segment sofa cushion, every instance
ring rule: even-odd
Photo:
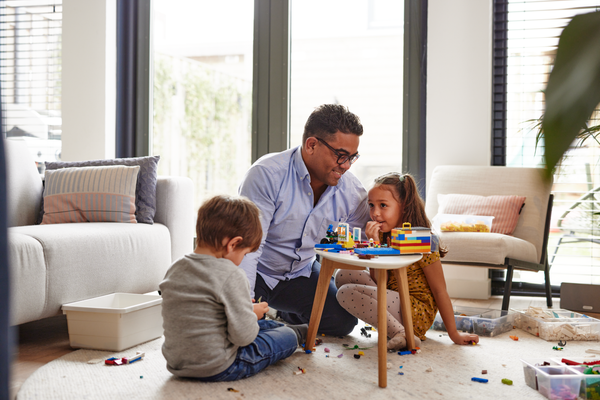
[[[521,210],[525,203],[526,197],[513,195],[498,195],[486,196],[462,194],[438,194],[439,214],[477,215],[482,216],[493,216],[494,220],[491,228],[491,232],[511,235],[514,231],[518,221]]]
[[[171,263],[170,233],[166,226],[158,224],[102,223],[81,223],[38,225],[11,228],[11,232],[31,237],[41,244],[45,259],[47,296],[43,312],[39,319],[60,314],[62,304],[86,299],[115,292],[138,293],[146,293],[157,289]],[[13,265],[10,269],[21,267]]]
[[[128,166],[116,165],[112,166],[69,168],[54,170],[46,170],[44,194],[44,214],[42,224],[85,222],[119,222],[136,223],[135,212],[135,191],[139,166]]]
[[[63,168],[115,165],[140,166],[136,188],[136,218],[138,222],[152,224],[154,221],[154,216],[156,212],[156,187],[159,156],[150,156],[146,157],[121,158],[113,159],[63,162],[46,162],[46,170],[51,170]],[[38,222],[42,222],[42,215],[39,216]]]
[[[496,265],[503,265],[506,257],[535,263],[539,263],[536,247],[532,243],[512,236],[496,233],[464,232],[442,232],[440,235],[440,242],[447,248],[448,252],[442,261],[445,262],[484,263]]]
[[[15,232],[12,227],[8,231],[8,250],[10,266],[11,300],[11,326],[39,319],[44,308],[46,299],[46,265],[44,261],[43,247],[40,242],[28,235]]]
[[[39,214],[43,188],[41,177],[37,169],[33,158],[29,152],[25,142],[18,140],[8,139],[4,141],[6,154],[7,176],[8,227],[13,226],[31,225],[36,223],[37,215]]]

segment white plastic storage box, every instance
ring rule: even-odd
[[[527,310],[519,310],[519,314],[517,317],[517,326],[523,330],[548,341],[556,341],[561,340],[570,341],[595,341],[600,340],[600,320],[586,316],[586,315],[566,310],[545,310],[548,314],[547,317],[541,318],[532,316],[527,314]]]
[[[538,389],[540,393],[549,399],[575,399],[579,398],[582,384],[582,374],[571,368],[566,366],[543,366],[537,368],[537,375]]]
[[[542,361],[534,361],[522,360],[526,384],[550,399],[587,399],[594,400],[600,398],[600,375],[585,373],[586,369],[590,367],[586,365],[567,365],[563,363],[561,358],[553,358]],[[576,357],[568,359],[578,363],[593,362],[594,366],[598,357],[592,358],[586,358]]]
[[[537,375],[538,369],[546,364],[546,366],[558,366],[563,364],[559,363],[561,362],[554,359],[550,359],[542,361],[525,360],[522,359],[525,382],[528,386],[535,390],[538,390]]]
[[[119,351],[159,337],[163,334],[161,309],[162,297],[158,295],[115,293],[107,295],[63,305],[62,310],[67,317],[70,346],[74,348],[85,348],[102,350]]]
[[[572,369],[584,375],[582,377],[582,382],[580,392],[580,398],[584,399],[588,399],[595,400],[600,398],[600,375],[594,374],[585,374],[584,372],[589,366],[579,365],[581,366],[571,366],[571,370]]]

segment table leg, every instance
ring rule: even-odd
[[[398,285],[398,290],[400,302],[402,318],[406,336],[408,350],[411,350],[415,348],[414,332],[412,317],[412,306],[410,300],[407,276],[407,268],[399,268],[394,270],[393,269]]]
[[[383,388],[387,387],[387,270],[383,269],[376,269],[377,289],[377,300],[378,304],[377,308],[378,334],[378,362],[379,386]]]
[[[317,332],[320,323],[321,317],[329,286],[330,281],[334,271],[334,262],[327,259],[323,259],[319,276],[317,286],[310,318],[305,347],[305,350],[312,350],[314,346]]]

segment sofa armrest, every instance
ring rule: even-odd
[[[159,176],[157,181],[156,194],[156,213],[154,219],[155,223],[160,223],[164,225],[169,229],[171,237],[171,259],[174,261],[193,251],[193,243],[195,224],[195,217],[193,207],[193,184],[191,179],[186,177],[168,176]]]

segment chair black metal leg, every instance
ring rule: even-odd
[[[545,276],[545,288],[547,300],[547,305],[548,307],[552,307],[553,302],[552,297],[552,291],[550,281],[550,277],[549,272],[550,266],[546,258],[544,274]]]
[[[507,264],[504,292],[502,304],[502,310],[508,310],[510,300],[510,296],[512,287],[513,271],[513,266]]]
[[[563,240],[563,238],[567,235],[562,235],[559,239],[554,250],[550,263],[551,266],[553,264],[557,253],[560,245]]]

